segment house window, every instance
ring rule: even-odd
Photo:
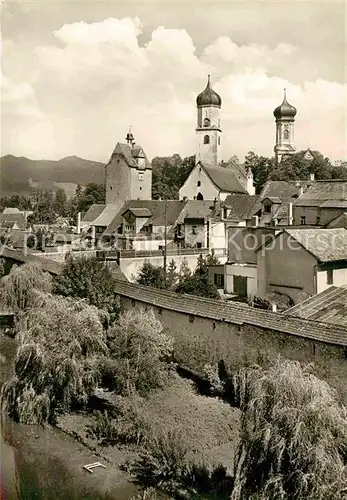
[[[223,217],[226,218],[227,218],[228,215],[227,208],[224,208],[223,211]]]
[[[199,181],[201,180],[197,181],[197,186],[200,187],[201,185],[201,181]]]
[[[197,226],[192,226],[192,234],[196,235],[197,233]]]
[[[316,223],[318,225],[322,224],[321,223],[321,217],[319,216],[317,216]]]
[[[110,186],[110,191],[112,191],[112,186]]]
[[[300,224],[302,225],[306,225],[306,216],[301,216],[300,219]]]
[[[139,172],[138,175],[138,179],[139,181],[143,181],[144,177],[144,176],[143,172]]]
[[[328,269],[327,272],[327,283],[328,285],[332,285],[333,283],[333,269]]]
[[[265,204],[264,207],[264,213],[271,213],[271,204]]]
[[[202,248],[202,243],[201,242],[197,242],[197,248]]]
[[[204,138],[204,144],[208,144],[210,143],[210,139],[209,135],[205,135]]]
[[[215,274],[214,277],[214,284],[219,288],[224,288],[224,274]]]

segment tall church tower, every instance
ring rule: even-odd
[[[221,97],[212,89],[210,81],[210,75],[208,75],[208,80],[207,85],[203,92],[199,94],[196,100],[197,106],[196,150],[196,163],[200,162],[207,165],[214,166],[220,165],[221,161],[221,132],[220,123]]]
[[[276,143],[274,148],[276,163],[279,164],[284,156],[295,154],[294,133],[294,120],[297,112],[296,108],[288,103],[286,99],[286,89],[284,89],[284,99],[281,105],[276,108],[273,113],[276,120]]]

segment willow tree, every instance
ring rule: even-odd
[[[347,498],[347,409],[339,404],[337,394],[327,383],[317,378],[306,369],[302,369],[298,362],[277,359],[266,372],[257,367],[242,371],[235,380],[238,391],[242,413],[241,436],[235,468],[235,484],[231,500],[295,500],[299,499],[312,500],[341,500]]]
[[[10,309],[15,312],[25,311],[32,306],[33,308],[37,290],[38,291],[49,293],[52,287],[52,281],[50,275],[42,270],[39,264],[35,262],[30,262],[21,266],[13,266],[9,274],[0,280],[0,302],[1,306]]]
[[[52,422],[58,413],[68,410],[72,404],[83,404],[93,392],[99,382],[98,367],[99,356],[107,354],[100,313],[95,307],[73,299],[47,295],[36,292],[36,307],[29,310],[22,321],[22,328],[18,336],[19,345],[15,362],[15,374],[3,387],[1,398],[2,402],[2,409],[14,419],[23,423],[42,423],[46,421]]]

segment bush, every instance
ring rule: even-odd
[[[30,262],[21,266],[13,266],[8,276],[7,276],[0,281],[0,302],[2,306],[10,309],[15,312],[24,312],[28,309],[35,306],[36,302],[37,291],[49,293],[52,288],[52,280],[49,274],[43,271],[37,263]]]
[[[97,412],[94,418],[94,422],[89,427],[89,433],[101,440],[103,444],[134,443],[138,445],[147,438],[150,432],[150,426],[144,413],[143,402],[142,398],[135,394],[126,397],[116,396],[113,401],[112,416],[107,412]]]
[[[99,310],[80,301],[40,294],[40,303],[36,308],[29,310],[25,318],[25,325],[18,336],[19,345],[15,362],[15,374],[2,388],[2,410],[10,415],[13,419],[23,423],[42,423],[46,421],[53,422],[58,412],[66,411],[74,404],[83,404],[94,391],[99,381],[97,366],[99,356],[107,353]]]
[[[129,394],[136,390],[142,395],[146,395],[153,389],[163,386],[167,380],[168,366],[166,362],[170,360],[173,348],[173,339],[164,333],[161,323],[157,320],[153,311],[140,310],[122,313],[118,323],[108,331],[108,344],[110,351],[110,359],[104,359],[100,364],[100,372],[104,386],[123,395]]]
[[[110,270],[101,262],[95,257],[73,257],[70,255],[65,261],[62,272],[55,279],[53,289],[54,293],[67,297],[73,297],[86,299],[90,305],[95,305],[96,307],[109,313],[111,322],[115,321],[118,317],[120,308],[119,301],[115,295],[114,290],[114,279]]]
[[[263,500],[272,499],[294,500],[298,499],[313,500],[343,499],[346,495],[347,481],[347,409],[339,405],[337,395],[327,383],[318,379],[307,370],[302,369],[298,362],[277,359],[266,372],[257,366],[242,372],[238,378],[237,390],[242,411],[241,436],[237,459],[235,463],[235,485],[232,498],[236,500]]]

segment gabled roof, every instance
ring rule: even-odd
[[[276,204],[281,204],[282,202],[281,198],[273,196],[266,196],[266,197],[262,199],[262,201],[269,200],[273,203]]]
[[[0,225],[5,222],[5,223],[12,222],[16,222],[19,228],[21,229],[25,229],[26,225],[26,220],[23,214],[19,213],[20,214],[14,213],[16,214],[0,214]]]
[[[147,208],[152,214],[145,225],[151,224],[153,226],[165,226],[165,221],[169,227],[176,222],[187,201],[171,200],[128,200],[122,207],[110,222],[103,234],[106,235],[111,235],[117,231],[122,223],[122,216],[131,206],[131,209],[138,208]]]
[[[342,260],[347,260],[347,230],[342,228],[334,229],[321,229],[311,228],[309,229],[284,229],[288,234],[297,241],[308,251],[321,262],[337,261]]]
[[[145,168],[150,169],[152,168],[151,164],[148,160],[141,146],[136,145],[132,148],[129,144],[117,143],[117,144],[112,154],[110,161],[111,161],[113,156],[119,155],[123,156],[128,166],[137,168],[138,167],[136,159],[140,155],[145,158]]]
[[[273,197],[282,198],[282,197],[287,198],[292,198],[296,196],[299,196],[301,187],[304,183],[293,181],[294,182],[280,181],[267,181],[261,192],[260,197],[262,201],[265,198]]]
[[[93,221],[92,225],[95,226],[103,227],[107,228],[107,227],[112,221],[117,214],[119,210],[119,205],[115,205],[107,204],[104,209],[97,218]]]
[[[18,208],[12,207],[5,207],[2,213],[3,214],[18,214],[22,213]]]
[[[341,214],[340,215],[329,223],[326,227],[330,229],[331,228],[342,228],[347,229],[347,214],[346,212]]]
[[[322,292],[307,299],[286,311],[284,315],[294,316],[311,320],[347,326],[347,287],[345,286],[340,287],[332,286]]]
[[[93,204],[88,210],[84,216],[82,220],[82,222],[92,222],[97,219],[97,217],[102,213],[106,206],[105,204]]]
[[[308,188],[303,195],[299,197],[295,203],[295,206],[320,206],[324,203],[330,201],[329,207],[333,207],[335,206],[339,207],[339,203],[347,201],[347,180],[330,180],[328,181],[317,181]],[[336,201],[337,205],[333,205]]]
[[[230,209],[230,214],[228,215],[228,219],[232,219],[238,221],[249,219],[260,209],[259,202],[259,196],[255,195],[241,194],[232,194],[227,196],[227,197],[223,203],[223,207]]]
[[[218,217],[220,214],[220,204],[211,200],[204,200],[202,201],[194,200],[187,201],[178,218],[176,222],[183,224],[185,219],[205,219],[213,217]]]
[[[136,217],[149,217],[153,214],[152,213],[147,207],[143,207],[137,208],[130,207],[129,206],[128,211],[132,212],[135,216]]]
[[[232,193],[242,193],[247,194],[247,192],[239,180],[234,170],[230,168],[220,167],[214,167],[210,166],[200,163],[200,164],[215,185],[220,191]]]

